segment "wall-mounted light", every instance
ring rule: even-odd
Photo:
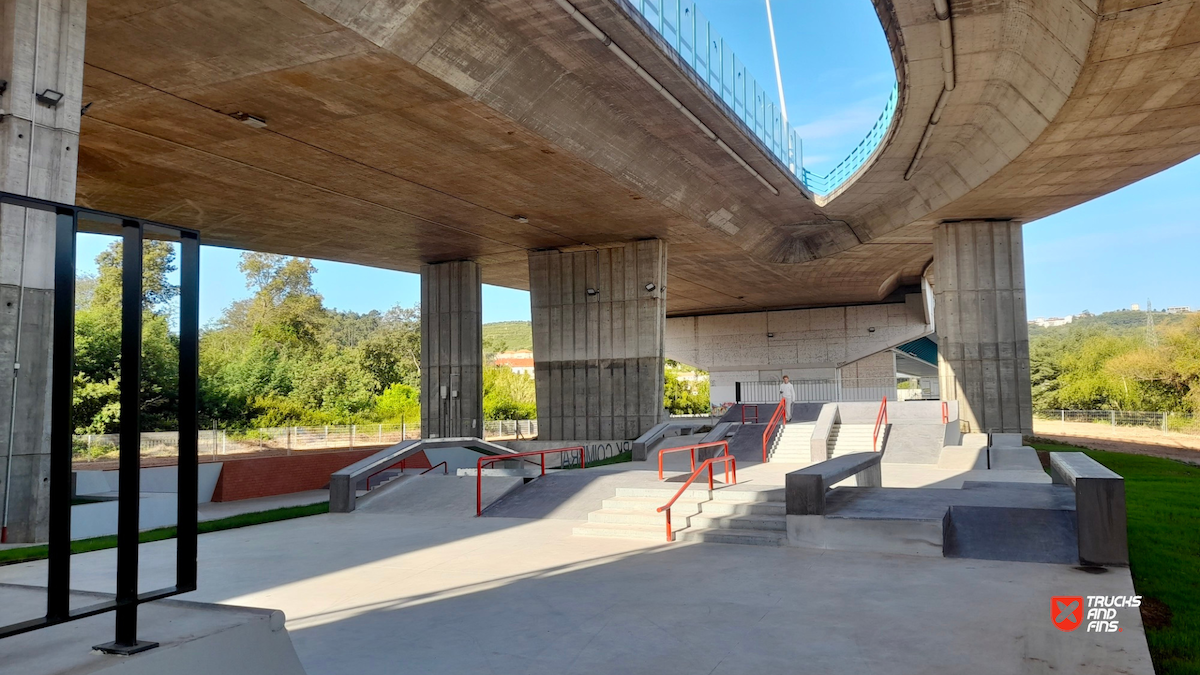
[[[8,85],[8,81],[6,80],[0,79],[0,95],[2,95],[6,92]]]
[[[230,114],[231,117],[253,128],[260,129],[264,128],[268,125],[265,119],[242,112],[238,111]]]
[[[519,214],[512,216],[512,220],[516,221],[516,222],[524,224],[529,222],[528,217]]]
[[[594,288],[587,288],[585,293],[589,296],[594,296],[598,295],[598,290]]]
[[[50,89],[46,89],[42,92],[35,95],[37,101],[42,104],[52,108],[57,107],[64,97],[64,94],[55,90]]]
[[[876,330],[876,328],[874,327],[869,327],[868,330],[869,333],[874,333]]]
[[[657,287],[654,283],[650,282],[645,285],[645,290],[649,292],[653,292]]]
[[[773,338],[774,336],[774,334],[772,333],[767,333],[767,337],[769,338]]]
[[[94,102],[89,102],[81,107],[80,115],[83,116],[87,114]]]

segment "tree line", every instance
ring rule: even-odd
[[[313,286],[314,267],[310,260],[260,253],[243,253],[239,266],[252,295],[230,305],[201,332],[199,413],[201,426],[236,429],[282,426],[418,421],[420,414],[420,308],[400,306],[364,314],[327,308]],[[119,427],[121,243],[116,241],[96,257],[97,274],[77,281],[74,416],[75,433],[114,433]],[[178,334],[173,328],[179,289],[171,280],[176,269],[175,247],[169,242],[147,241],[144,248],[141,406],[143,431],[175,429],[178,400]],[[484,402],[486,419],[527,419],[536,416],[533,379],[490,364],[484,371]]]
[[[1087,410],[1102,409],[1178,412],[1200,412],[1200,312],[1186,315],[1168,325],[1149,328],[1142,313],[1115,312],[1095,317],[1100,319],[1031,332],[1030,361],[1034,408],[1040,410],[1071,409]]]

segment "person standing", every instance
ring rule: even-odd
[[[792,410],[795,400],[795,390],[788,376],[784,374],[780,390],[781,397],[785,402],[785,413],[786,421],[790,422],[792,415]]]

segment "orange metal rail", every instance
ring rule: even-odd
[[[670,453],[677,452],[690,451],[691,455],[691,470],[695,472],[696,466],[696,450],[710,447],[723,446],[724,450],[723,455],[729,455],[728,442],[724,440],[712,442],[661,450],[658,455],[658,476],[659,480],[663,480],[663,456]]]
[[[541,476],[545,476],[545,455],[553,453],[560,453],[578,451],[580,455],[581,468],[586,468],[586,452],[584,446],[571,447],[511,454],[480,457],[477,461],[477,517],[482,514],[482,472],[484,464],[527,457],[540,456]]]
[[[736,484],[736,459],[731,455],[722,455],[705,460],[692,473],[687,480],[667,503],[656,510],[660,513],[666,511],[666,540],[670,542],[674,541],[671,517],[671,507],[699,475],[707,469],[709,489],[710,493],[714,488],[713,465],[718,462],[724,463],[726,484]],[[730,482],[730,472],[732,468],[732,482]]]
[[[781,399],[774,412],[763,434],[762,441],[762,460],[765,464],[768,460],[768,451],[770,442],[775,433],[786,419],[786,399]]]
[[[752,423],[759,423],[759,406],[756,404],[743,404],[740,411],[741,413],[741,423],[746,424],[748,419],[747,414],[747,409],[753,408],[754,410]]]
[[[888,423],[887,402],[886,395],[882,400],[881,406],[875,424],[873,435],[873,451],[879,452],[878,440],[881,430],[881,426],[885,428]]]
[[[948,402],[944,401],[941,403],[942,413],[942,423],[945,424],[949,422],[948,415]]]

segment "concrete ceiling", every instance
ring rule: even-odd
[[[780,192],[772,194],[551,0],[89,0],[84,101],[93,103],[82,123],[77,200],[82,204],[198,228],[207,243],[413,271],[423,262],[478,259],[487,283],[527,289],[526,252],[659,236],[669,242],[668,314],[681,315],[878,301],[919,280],[932,255],[930,227],[939,221],[972,218],[1039,218],[1125,185],[1200,153],[1200,1],[952,0],[958,84],[912,180],[903,180],[943,85],[933,0],[875,0],[900,74],[901,100],[888,142],[854,183],[820,207],[700,82],[642,30],[623,0],[579,0],[576,5]],[[234,117],[239,112],[267,120],[266,128],[252,128]]]

